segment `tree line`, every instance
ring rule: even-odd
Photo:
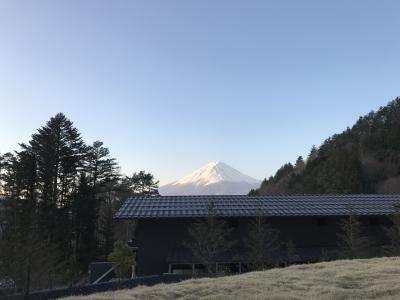
[[[113,219],[114,213],[124,200],[131,195],[147,195],[158,194],[158,183],[150,173],[141,171],[130,176],[122,176],[116,159],[111,157],[109,149],[100,141],[96,141],[89,145],[84,142],[80,134],[71,121],[63,114],[59,113],[33,134],[29,142],[20,144],[20,150],[0,156],[0,278],[11,278],[27,295],[31,289],[48,288],[58,285],[75,284],[87,272],[88,264],[93,261],[105,259],[112,250],[114,242],[118,238]]]

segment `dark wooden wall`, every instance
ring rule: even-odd
[[[140,220],[136,231],[135,240],[138,247],[137,254],[137,264],[136,271],[138,276],[160,274],[168,272],[167,256],[169,252],[175,249],[184,247],[185,242],[189,241],[188,230],[194,219],[182,218],[173,218],[169,219],[144,219]],[[272,217],[267,219],[271,226],[279,230],[280,234],[280,241],[284,243],[289,240],[292,240],[301,255],[301,251],[306,251],[310,249],[321,251],[322,249],[329,250],[335,249],[337,245],[337,234],[339,230],[338,222],[340,217]],[[386,217],[369,217],[362,217],[363,224],[367,225],[368,234],[379,248],[385,241],[383,230],[383,225],[387,225],[388,221]],[[227,218],[228,224],[234,228],[233,234],[233,238],[240,243],[247,234],[249,226],[249,218]]]

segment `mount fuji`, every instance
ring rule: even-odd
[[[174,182],[160,187],[159,189],[159,193],[164,196],[181,195],[245,195],[252,189],[260,187],[261,181],[253,178],[244,174],[222,162],[210,162],[192,173]]]

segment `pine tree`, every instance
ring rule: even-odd
[[[314,160],[318,157],[318,150],[315,145],[313,145],[309,153],[307,160],[307,162],[310,162]]]
[[[97,193],[101,192],[101,188],[119,177],[118,165],[115,159],[110,157],[110,152],[108,148],[104,147],[103,142],[99,141],[95,141],[92,145],[87,148],[88,155],[87,156],[87,162],[86,169],[89,183],[91,184],[95,192]]]
[[[73,252],[77,262],[82,270],[85,270],[89,264],[91,262],[96,258],[97,250],[96,232],[98,209],[97,201],[94,196],[93,189],[89,184],[84,173],[80,174],[80,182],[76,194],[73,199],[72,206],[73,230]]]
[[[47,234],[47,239],[52,242],[59,245],[63,253],[64,259],[68,258],[72,251],[70,242],[72,238],[70,215],[72,200],[78,181],[78,172],[83,169],[86,152],[86,148],[80,135],[70,120],[68,120],[61,112],[48,121],[46,125],[39,129],[37,133],[33,135],[29,144],[21,144],[23,149],[33,154],[37,160],[37,170],[38,192],[40,200],[39,205],[39,212],[42,230]]]
[[[305,163],[302,156],[299,156],[296,161],[294,168],[294,172],[296,175],[300,174],[304,171],[305,167]]]
[[[92,255],[107,255],[112,248],[113,243],[113,239],[110,235],[113,231],[114,224],[112,219],[114,211],[113,205],[108,202],[113,201],[109,199],[113,190],[117,189],[119,174],[119,170],[118,165],[115,159],[110,157],[110,152],[108,148],[104,147],[103,143],[99,141],[95,141],[88,149],[86,170],[88,181],[91,187],[92,195],[90,196],[92,207],[91,223],[95,224],[93,228],[93,234],[95,237],[97,245]],[[87,242],[90,244],[93,242],[89,241]]]
[[[132,177],[128,177],[129,185],[132,194],[136,196],[149,195],[158,195],[158,187],[159,181],[155,181],[154,176],[150,173],[146,173],[145,171],[141,171],[133,174]]]

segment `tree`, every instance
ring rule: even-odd
[[[251,267],[257,270],[264,270],[268,266],[272,265],[275,261],[274,257],[275,251],[279,248],[278,237],[279,233],[268,224],[265,217],[262,216],[260,211],[253,221],[251,221],[248,232],[248,236],[245,240],[245,246],[247,249],[247,258],[250,263]]]
[[[60,113],[48,121],[46,125],[40,128],[37,133],[33,134],[31,139],[28,144],[21,144],[22,149],[32,154],[36,158],[38,205],[38,209],[41,231],[45,237],[50,243],[58,244],[61,254],[60,260],[68,259],[71,254],[72,250],[71,242],[72,238],[71,209],[72,202],[77,186],[79,176],[79,172],[83,170],[86,153],[86,147],[78,131],[64,114]]]
[[[141,171],[137,173],[136,172],[131,176],[133,177],[127,177],[127,179],[131,193],[136,196],[151,195],[158,195],[158,187],[159,181],[155,181],[154,176],[150,173],[146,173],[145,171]]]
[[[370,242],[368,238],[364,233],[363,225],[359,219],[355,215],[350,203],[347,207],[348,212],[348,216],[342,219],[339,223],[340,231],[337,235],[339,244],[339,257],[346,259],[364,258],[369,255]]]
[[[232,230],[228,228],[225,221],[217,218],[217,214],[214,202],[209,202],[207,209],[207,215],[205,219],[201,219],[192,224],[188,231],[191,241],[185,245],[191,250],[193,254],[205,267],[208,273],[213,273],[213,266],[217,261],[220,256],[230,249],[231,249],[235,242],[229,239]]]
[[[251,189],[249,193],[248,192],[248,196],[259,196],[259,193],[257,189]]]
[[[103,142],[99,141],[95,141],[92,145],[87,148],[87,162],[86,169],[87,173],[88,181],[93,188],[95,193],[100,193],[99,189],[102,187],[118,178],[119,176],[118,164],[114,158],[110,158],[110,152],[108,148],[104,147]]]
[[[383,249],[383,253],[388,256],[400,256],[400,206],[398,205],[397,204],[394,208],[394,213],[389,217],[391,224],[392,225],[384,229],[386,234],[389,240],[389,244],[384,246]]]
[[[73,198],[72,205],[73,247],[73,255],[76,259],[76,262],[82,270],[86,270],[88,264],[95,259],[97,252],[97,248],[96,231],[98,212],[99,207],[94,195],[92,186],[90,186],[84,173],[83,172],[80,176],[79,186]]]
[[[313,145],[309,153],[307,160],[307,162],[310,162],[314,160],[318,157],[318,150],[315,145]]]
[[[135,257],[128,245],[122,241],[119,240],[114,243],[114,248],[113,252],[109,254],[108,258],[109,262],[113,263],[115,267],[115,273],[118,278],[121,279],[126,277],[131,269],[133,274],[134,267]]]
[[[302,156],[299,156],[296,161],[294,168],[294,172],[296,175],[300,174],[304,171],[305,167],[305,163]]]
[[[118,165],[115,159],[110,157],[110,152],[101,141],[95,141],[92,145],[87,147],[87,160],[85,168],[88,184],[91,189],[91,193],[90,197],[92,205],[92,210],[91,219],[94,223],[93,231],[92,235],[95,237],[96,245],[93,249],[94,251],[92,256],[107,255],[112,249],[114,241],[112,234],[114,226],[113,219],[114,208],[112,204],[110,198],[113,194],[113,190],[117,189],[119,178],[120,178]],[[83,209],[85,208],[78,208],[78,211]],[[88,241],[89,245],[92,241]]]

